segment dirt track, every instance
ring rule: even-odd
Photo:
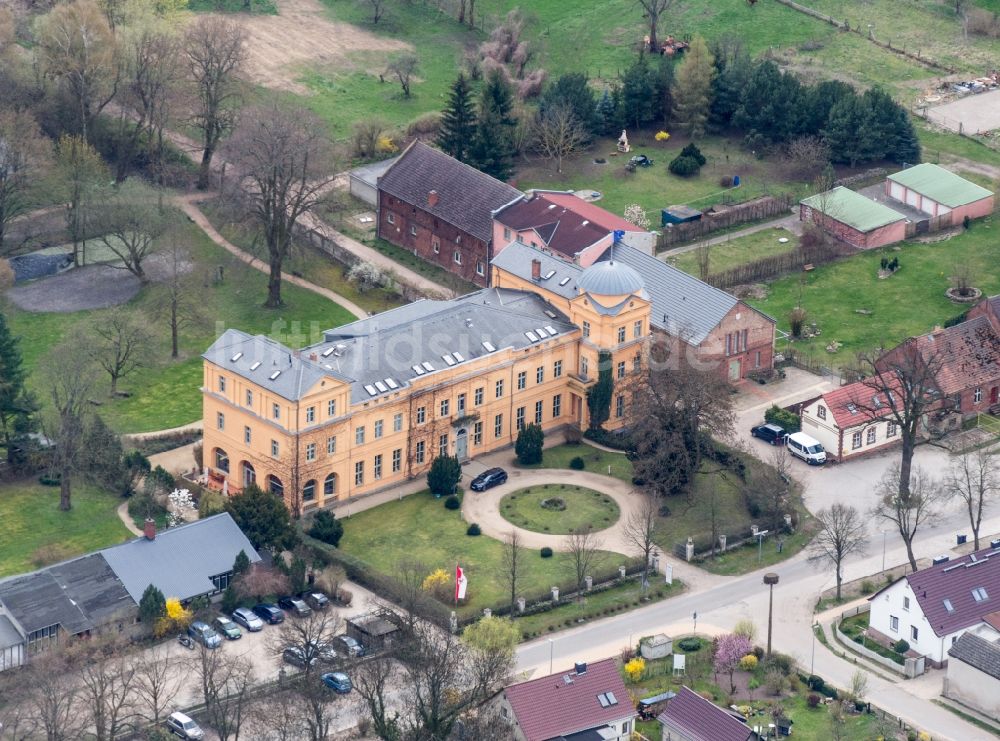
[[[255,84],[303,95],[311,92],[297,80],[305,67],[348,67],[350,56],[355,52],[369,51],[388,53],[408,49],[409,45],[374,35],[353,25],[329,20],[318,0],[277,0],[279,15],[237,16],[249,33],[247,48],[249,52],[248,68],[250,80]]]

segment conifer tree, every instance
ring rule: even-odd
[[[30,430],[31,416],[37,409],[37,404],[32,394],[25,389],[26,374],[23,367],[18,338],[12,334],[4,316],[0,313],[0,430],[7,453],[7,460],[12,466],[15,462],[15,448],[12,444],[18,434]]]
[[[711,106],[712,80],[714,73],[714,59],[703,38],[696,35],[690,43],[690,47],[677,68],[673,87],[674,109],[673,114],[675,119],[685,132],[692,137],[701,137],[704,133]]]
[[[468,155],[476,129],[476,117],[468,79],[461,72],[452,85],[448,103],[442,114],[441,126],[437,139],[437,144],[444,152],[461,161],[468,161]]]
[[[476,132],[470,152],[469,164],[499,180],[508,180],[513,172],[513,157],[514,153],[513,136],[516,123],[513,113],[513,98],[510,86],[504,78],[500,70],[493,70],[488,76],[481,94]]]

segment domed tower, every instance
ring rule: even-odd
[[[583,271],[577,281],[577,287],[581,294],[586,294],[595,302],[605,309],[615,309],[622,306],[629,297],[636,296],[648,300],[648,296],[643,279],[637,271],[623,263],[609,260],[595,263]]]

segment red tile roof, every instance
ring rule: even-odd
[[[861,380],[838,388],[823,395],[821,399],[832,415],[835,423],[839,428],[844,429],[869,423],[874,419],[888,415],[891,409],[884,393],[875,393],[876,390]]]
[[[520,201],[505,209],[494,217],[501,224],[517,231],[534,230],[547,248],[570,258],[609,235],[611,230],[601,226],[567,206],[553,202],[547,194],[540,194],[530,199]],[[577,203],[587,205],[580,199],[576,198]]]
[[[552,202],[571,210],[608,231],[621,230],[629,232],[644,231],[626,220],[602,208],[580,198],[571,193],[543,192],[544,196]]]
[[[745,724],[723,709],[715,705],[683,685],[676,697],[668,701],[666,708],[658,717],[659,722],[669,724],[683,733],[685,737],[694,741],[746,741],[752,737],[753,731]]]
[[[527,741],[542,741],[635,717],[636,713],[613,658],[589,664],[585,673],[562,672],[510,686],[505,689],[505,695]],[[616,704],[603,708],[598,696],[610,692],[615,696]]]
[[[1000,611],[997,611],[986,615],[983,619],[986,623],[998,631],[1000,631]]]
[[[937,636],[942,637],[984,621],[990,615],[1000,609],[1000,549],[986,548],[971,554],[909,574],[906,578],[930,627]],[[972,590],[985,589],[985,596],[977,599]],[[884,589],[870,597],[868,601],[874,600]],[[951,611],[945,604],[945,599],[950,603]]]
[[[917,342],[924,357],[929,358],[939,354],[941,367],[935,378],[943,395],[950,395],[996,381],[1000,376],[1000,338],[986,316],[979,316],[956,325],[921,336]]]

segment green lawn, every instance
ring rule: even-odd
[[[113,400],[105,397],[106,378],[100,376],[93,398],[104,401],[97,410],[113,428],[123,433],[157,430],[178,426],[201,419],[202,352],[229,326],[253,333],[267,334],[296,348],[319,339],[323,330],[354,319],[345,309],[314,293],[289,285],[282,286],[286,305],[277,311],[263,308],[267,278],[212,243],[201,231],[184,221],[180,238],[189,251],[194,265],[189,277],[198,292],[201,317],[181,334],[181,358],[172,361],[169,356],[169,327],[157,305],[163,289],[154,284],[142,290],[129,306],[146,315],[155,338],[150,364],[123,380],[119,387],[134,394],[129,398]],[[90,320],[99,321],[103,310],[69,314],[27,313],[5,301],[4,310],[14,333],[21,337],[21,348],[29,374],[29,383],[44,404],[48,397],[39,374],[34,373],[52,347],[65,338],[74,337]],[[208,278],[219,265],[224,268],[225,280],[217,285]]]
[[[612,452],[605,451],[585,444],[575,445],[565,444],[548,448],[543,451],[543,461],[539,464],[525,465],[514,463],[519,468],[533,469],[546,468],[556,468],[569,469],[571,459],[578,457],[584,458],[585,470],[608,475],[610,465],[611,475],[627,483],[631,483],[633,476],[632,465],[624,453]]]
[[[250,13],[254,14],[277,15],[278,9],[274,0],[188,0],[188,8],[194,12]]]
[[[377,571],[391,576],[402,561],[424,565],[428,574],[440,567],[453,574],[456,563],[461,565],[468,577],[468,600],[462,613],[477,613],[484,607],[505,604],[507,600],[501,576],[502,543],[484,535],[466,536],[467,523],[459,512],[445,509],[442,502],[426,492],[412,495],[342,519],[344,534],[339,546],[340,550],[366,562]],[[523,594],[542,596],[552,585],[565,585],[573,580],[566,555],[558,553],[544,560],[537,549],[523,549],[523,585],[517,590]],[[620,555],[604,552],[602,556],[602,570],[612,570],[626,560]]]
[[[809,527],[800,527],[794,534],[781,536],[782,549],[779,554],[776,537],[767,537],[759,545],[755,538],[752,543],[728,551],[713,558],[706,559],[698,564],[707,571],[721,575],[738,575],[779,563],[798,553],[812,538],[815,532]]]
[[[970,230],[948,240],[925,244],[908,242],[894,248],[864,252],[811,271],[782,278],[770,285],[768,298],[749,302],[777,319],[779,329],[789,331],[788,314],[799,302],[808,312],[807,323],[815,322],[820,330],[818,337],[796,341],[790,345],[798,354],[833,368],[853,363],[857,353],[894,345],[906,337],[925,333],[965,310],[944,296],[957,266],[964,263],[970,266],[976,284],[987,296],[1000,292],[1000,264],[996,259],[996,231],[1000,226],[995,216],[975,222]],[[885,281],[876,277],[882,255],[899,258],[901,269]],[[827,352],[826,347],[833,339],[843,344],[837,352]],[[777,350],[785,350],[788,346],[779,342]]]
[[[614,524],[620,516],[620,509],[613,499],[598,491],[570,484],[552,484],[521,489],[504,496],[500,503],[500,511],[504,519],[519,527],[534,531],[555,534],[568,534],[583,529],[602,530]],[[549,503],[549,508],[543,505]]]
[[[37,567],[33,561],[37,551],[47,547],[56,561],[119,543],[132,537],[115,512],[121,500],[92,486],[80,484],[73,486],[72,500],[73,508],[68,512],[59,512],[59,488],[43,486],[30,480],[0,485],[0,521],[3,534],[0,538],[0,577],[33,570]]]
[[[798,243],[796,235],[784,228],[770,228],[746,236],[732,239],[709,247],[709,275],[743,265],[760,259],[793,251]],[[669,258],[667,262],[692,275],[699,276],[698,254],[695,249]],[[783,238],[789,241],[783,243],[779,242]]]

